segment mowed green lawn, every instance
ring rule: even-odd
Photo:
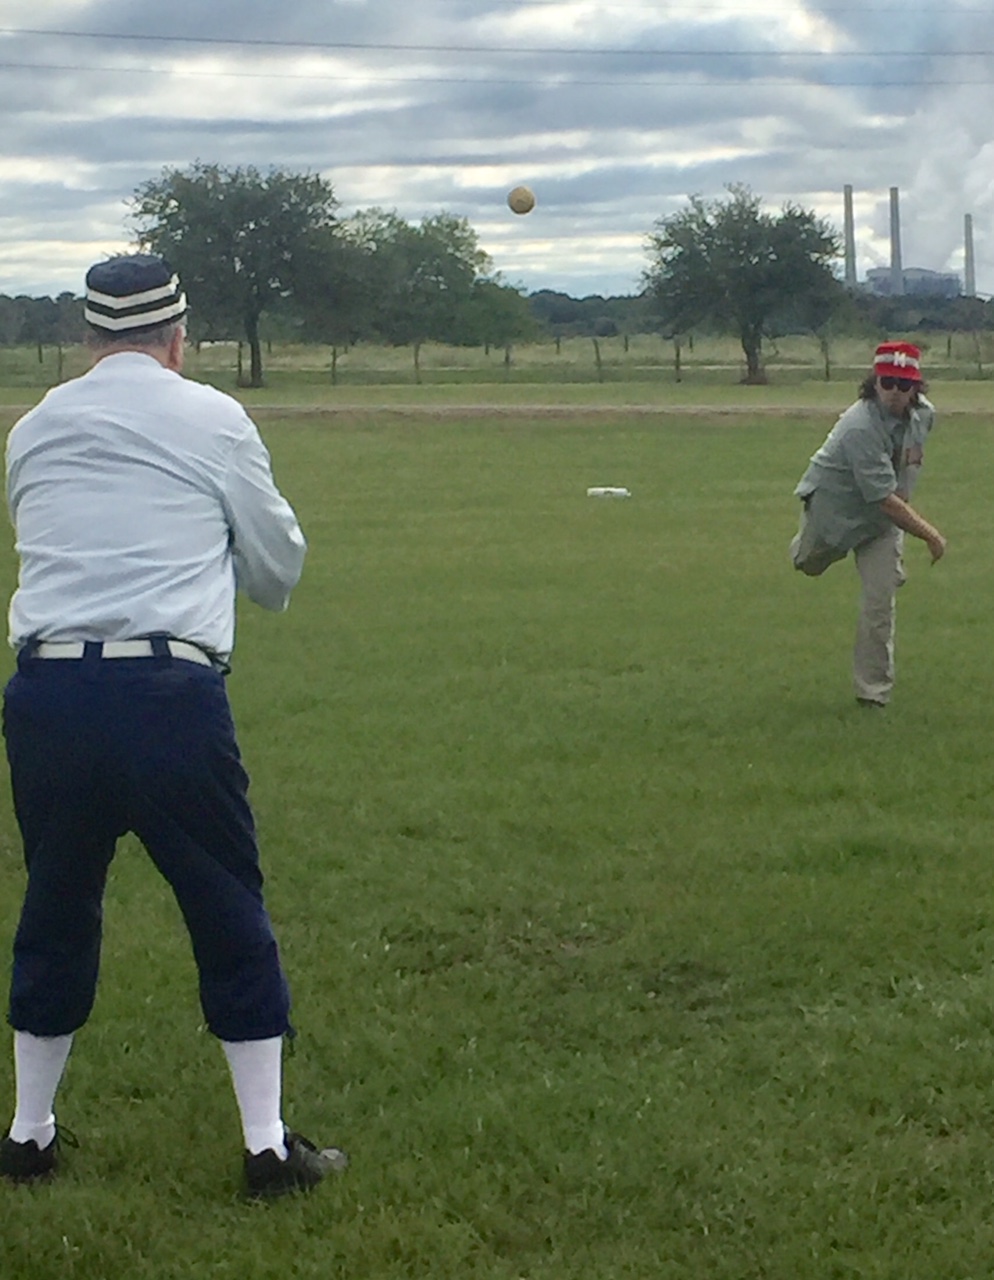
[[[946,415],[931,446],[917,500],[950,539],[947,559],[932,569],[922,543],[911,543],[899,610],[899,690],[885,714],[860,712],[849,687],[857,576],[848,563],[811,582],[791,570],[785,551],[797,519],[791,488],[833,419],[808,411],[795,416],[583,414],[259,416],[281,485],[297,506],[312,545],[304,579],[285,617],[243,607],[231,690],[259,820],[271,907],[294,990],[298,1042],[286,1065],[287,1118],[306,1133],[350,1150],[351,1170],[310,1197],[254,1209],[238,1200],[240,1133],[221,1051],[201,1027],[192,962],[176,909],[136,844],[123,843],[108,890],[104,968],[97,1008],[72,1057],[58,1115],[81,1139],[58,1182],[36,1189],[0,1188],[0,1275],[11,1280],[315,1277],[446,1280],[835,1280],[965,1280],[989,1276],[994,1255],[994,1025],[990,657],[994,626],[987,461],[994,445],[990,416]],[[0,936],[11,937],[23,880],[7,792],[0,816]],[[627,485],[630,500],[588,499],[589,485]],[[0,1113],[13,1104],[7,1053],[0,1054]]]

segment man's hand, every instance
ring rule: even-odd
[[[947,544],[947,540],[937,531],[933,530],[933,534],[925,539],[927,545],[931,556],[931,561],[933,564],[943,557]]]

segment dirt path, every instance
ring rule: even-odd
[[[833,419],[845,406],[841,400],[838,406],[751,404],[611,404],[607,405],[551,403],[519,404],[478,403],[470,404],[425,404],[421,405],[381,403],[330,404],[246,404],[247,411],[255,418],[278,416],[285,418],[306,417],[347,418],[376,417],[456,419],[500,418],[537,420],[611,418],[626,416],[738,419],[759,416],[769,418],[810,418]],[[35,405],[0,405],[0,417],[9,418],[11,423]],[[947,408],[942,410],[943,419],[965,415],[974,417],[986,411],[974,408]]]
[[[256,405],[247,407],[252,416],[275,414],[283,416],[376,416],[458,418],[575,418],[633,416],[727,417],[762,416],[824,416],[832,411],[818,406],[730,405],[675,405],[621,404],[604,405],[542,404],[476,404],[412,405],[408,404],[300,405]]]

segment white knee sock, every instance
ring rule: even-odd
[[[73,1041],[73,1034],[54,1037],[38,1037],[22,1031],[15,1031],[14,1046],[16,1089],[16,1109],[9,1136],[17,1143],[35,1141],[41,1150],[50,1145],[55,1136],[54,1099],[66,1065]]]
[[[240,1113],[246,1149],[254,1155],[271,1148],[283,1160],[288,1155],[284,1140],[285,1131],[281,1113],[281,1086],[282,1036],[264,1040],[233,1042],[221,1041],[227,1058]]]

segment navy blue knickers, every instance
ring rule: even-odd
[[[275,1037],[289,1031],[289,996],[263,897],[255,829],[223,678],[216,670],[167,655],[134,659],[103,659],[89,648],[82,660],[19,657],[19,668],[5,689],[3,724],[16,813],[23,840],[28,879],[22,912],[15,938],[9,1017],[12,1027],[40,1036],[66,1035],[84,1024],[92,1008],[98,975],[104,887],[118,837],[134,831],[173,890],[189,931],[199,974],[201,1003],[208,1027],[219,1038],[236,1041]]]

